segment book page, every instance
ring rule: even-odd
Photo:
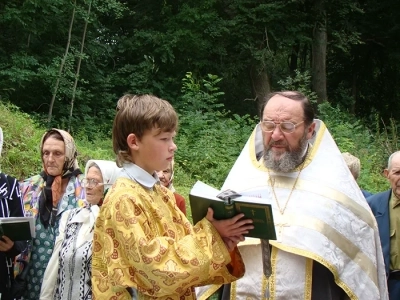
[[[190,195],[191,194],[195,196],[199,196],[207,198],[214,200],[222,201],[222,200],[216,197],[220,192],[219,190],[203,182],[199,181],[197,181],[190,191]]]

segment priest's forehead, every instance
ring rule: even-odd
[[[305,95],[300,92],[296,91],[279,91],[281,92],[276,92],[268,94],[264,99],[264,101],[261,106],[260,115],[261,120],[264,116],[264,112],[267,105],[270,101],[272,98],[276,98],[276,96],[281,96],[282,98],[286,98],[294,101],[295,102],[300,102],[302,107],[301,107],[303,114],[301,117],[305,121],[306,125],[310,125],[313,122],[314,118],[314,112],[313,107],[309,100]]]
[[[264,109],[262,118],[265,122],[265,120],[271,120],[280,122],[285,121],[292,121],[299,122],[304,120],[304,112],[302,102],[290,99],[281,95],[275,95],[269,100]]]

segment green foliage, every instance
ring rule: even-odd
[[[391,144],[391,139],[386,135],[381,134],[382,130],[379,127],[379,123],[377,123],[377,134],[373,134],[362,122],[350,114],[330,105],[329,103],[323,103],[318,106],[319,109],[318,118],[324,121],[338,146],[341,152],[348,152],[359,158],[361,163],[361,169],[360,176],[358,180],[360,187],[374,193],[387,189],[388,185],[387,180],[382,175],[387,160],[390,154],[382,145]]]
[[[6,173],[15,177],[21,180],[38,173],[42,170],[42,166],[39,149],[40,145],[40,140],[46,129],[42,127],[27,114],[20,111],[16,106],[2,102],[0,105],[0,126],[3,130],[4,140],[2,155],[0,159],[1,170]],[[98,133],[93,133],[94,138],[90,140],[86,136],[79,133],[73,136],[77,146],[79,164],[83,172],[87,160],[94,158],[99,159],[108,159],[113,160],[114,156],[112,151],[110,138],[106,138]]]
[[[218,86],[222,81],[220,77],[210,74],[203,78],[198,79],[191,73],[187,73],[182,81],[182,96],[178,99],[177,110],[180,117],[180,127],[176,140],[178,147],[176,154],[175,175],[175,187],[188,201],[188,192],[196,180],[201,180],[219,188],[222,184],[238,156],[254,127],[256,119],[247,115],[240,116],[224,109],[223,105],[219,102],[223,95]],[[379,116],[375,115],[374,132],[367,128],[364,123],[348,113],[327,103],[319,105],[318,117],[324,121],[342,152],[349,152],[360,158],[362,166],[359,181],[361,187],[372,192],[377,192],[387,189],[388,185],[387,181],[381,174],[386,165],[389,154],[398,149],[399,144],[397,136],[398,128],[393,120],[388,126],[382,125]],[[42,167],[39,152],[40,139],[45,130],[29,115],[20,111],[15,105],[0,103],[0,126],[4,129],[5,141],[1,163],[2,171],[21,179],[39,173]],[[114,159],[110,132],[103,134],[102,124],[91,123],[89,132],[86,127],[76,130],[72,133],[77,144],[78,150],[78,159],[82,170],[88,159]],[[188,215],[190,219],[190,209],[187,201]],[[109,117],[113,117],[113,112],[109,111]]]
[[[181,87],[179,80],[189,68],[195,74],[217,74],[224,79],[220,84],[219,102],[234,113],[256,114],[256,103],[246,102],[242,99],[254,99],[256,86],[253,74],[259,72],[268,76],[268,89],[277,90],[281,87],[304,86],[311,68],[313,28],[320,19],[315,1],[293,0],[258,1],[240,0],[222,2],[213,0],[193,1],[150,1],[87,0],[74,2],[66,0],[19,1],[3,0],[0,4],[0,95],[30,114],[36,114],[41,122],[46,119],[61,59],[65,50],[73,7],[76,12],[71,35],[71,45],[53,111],[53,126],[62,126],[68,117],[74,79],[85,22],[88,21],[84,51],[73,113],[72,132],[79,130],[88,123],[88,133],[94,130],[95,124],[102,124],[101,133],[106,134],[112,126],[108,111],[115,108],[115,102],[123,93],[152,93],[177,104]],[[368,0],[364,1],[339,0],[325,2],[328,40],[326,69],[329,100],[342,105],[359,116],[372,117],[371,108],[375,109],[388,124],[390,117],[399,118],[393,112],[399,110],[400,80],[399,72],[398,21],[399,17],[398,2],[391,0]],[[86,15],[89,2],[93,4],[90,16]]]
[[[39,142],[42,134],[39,129],[28,114],[19,111],[17,107],[11,104],[6,104],[0,103],[0,126],[2,127],[4,136],[4,144],[0,162],[2,172],[6,173],[15,177],[22,179],[39,172],[41,167],[41,162],[39,154]]]
[[[229,171],[244,145],[254,126],[255,120],[248,115],[242,116],[237,115],[223,109],[223,105],[218,102],[218,97],[222,95],[217,85],[222,80],[217,76],[209,74],[206,79],[196,80],[191,73],[187,73],[183,81],[181,105],[177,107],[180,118],[180,128],[177,137],[178,150],[176,154],[176,163],[178,167],[186,176],[188,180],[181,183],[191,185],[197,180],[202,180],[217,187],[221,186]]]
[[[291,90],[289,91],[295,90],[299,91],[305,95],[307,95],[307,96],[311,103],[316,104],[317,102],[317,94],[311,90],[311,76],[308,70],[301,72],[302,71],[296,69],[294,72],[294,76],[290,76],[286,77],[286,79],[278,81],[281,90]]]

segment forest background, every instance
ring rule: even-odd
[[[294,89],[302,91],[312,100],[318,117],[326,123],[341,151],[348,151],[360,158],[362,166],[359,186],[372,192],[379,192],[390,187],[382,174],[390,153],[399,149],[397,135],[400,105],[399,97],[400,37],[400,2],[396,0],[337,0],[333,1],[313,0],[258,1],[250,0],[148,0],[144,1],[92,0],[3,0],[0,4],[0,123],[5,135],[5,144],[0,162],[2,171],[21,179],[40,172],[41,166],[39,147],[40,138],[46,128],[57,127],[70,131],[77,143],[81,168],[88,159],[114,159],[111,147],[111,130],[117,99],[125,93],[151,93],[171,102],[180,115],[180,127],[176,140],[177,146],[175,183],[177,190],[185,196],[196,180],[201,180],[216,187],[220,187],[257,122],[259,102],[271,91]]]

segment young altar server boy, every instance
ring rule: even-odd
[[[173,158],[177,148],[174,142],[178,121],[177,113],[168,102],[151,95],[125,95],[118,101],[112,134],[114,152],[117,156],[117,164],[124,169],[106,197],[96,222],[94,232],[92,267],[93,299],[132,299],[132,290],[136,288],[139,299],[195,299],[194,287],[214,283],[229,283],[244,275],[244,267],[236,245],[253,226],[251,220],[244,220],[242,215],[238,215],[228,220],[216,221],[210,208],[205,218],[193,226],[177,206],[172,192],[160,184],[155,171],[167,168]]]

